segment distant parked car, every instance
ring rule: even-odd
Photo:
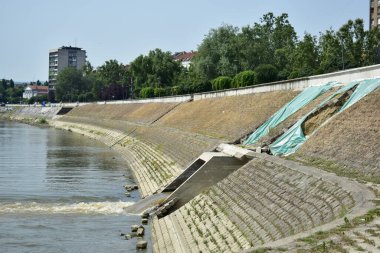
[[[6,106],[5,103],[1,103],[0,105],[1,107],[5,107]]]

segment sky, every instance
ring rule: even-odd
[[[156,48],[172,52],[196,50],[209,30],[225,24],[241,27],[259,22],[261,17],[268,12],[272,12],[276,15],[288,12],[290,21],[300,38],[306,32],[316,35],[330,28],[336,30],[350,19],[363,18],[368,30],[369,8],[369,0],[363,0],[257,0],[145,0],[0,0],[0,78],[12,79],[16,81],[45,81],[48,77],[48,50],[64,46],[76,46],[87,50],[87,60],[95,67],[102,65],[106,60],[115,59],[124,64],[131,62],[138,56]]]

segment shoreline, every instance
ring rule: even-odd
[[[329,229],[335,229],[355,219],[352,215],[364,215],[354,208],[370,202],[374,197],[371,189],[365,184],[354,182],[365,188],[355,189],[347,188],[345,182],[352,181],[344,176],[326,173],[326,168],[318,169],[312,165],[304,164],[308,169],[294,169],[294,164],[280,158],[266,159],[262,157],[257,157],[240,169],[206,191],[199,194],[179,209],[160,219],[153,217],[150,223],[152,235],[152,246],[155,252],[190,252],[197,249],[206,252],[216,249],[236,251],[243,249],[248,252],[265,247],[291,247],[299,238],[323,231],[330,234]],[[221,134],[228,133],[226,129],[235,129],[231,134],[241,135],[241,127],[250,126],[250,122],[241,121],[246,112],[239,114],[240,118],[232,118],[241,123],[239,127],[225,123],[218,132],[214,128],[219,128],[220,116],[228,104],[233,109],[242,102],[232,98],[227,101],[210,101],[194,103],[192,114],[187,114],[191,105],[186,103],[179,107],[180,110],[168,111],[166,106],[127,106],[123,107],[90,105],[78,109],[66,116],[49,118],[49,126],[80,134],[89,138],[99,141],[121,154],[139,187],[140,196],[147,201],[158,192],[186,167],[186,163],[200,152],[215,150],[215,142],[229,143],[228,140],[207,138],[212,134],[217,133]],[[37,112],[37,110],[20,110],[20,114],[14,113],[11,120],[17,119],[25,122],[38,122],[38,117],[28,117],[27,114]],[[261,97],[255,96],[259,105],[273,97],[276,93]],[[205,114],[200,113],[211,104],[223,111],[216,110]],[[215,124],[207,132],[197,131],[203,128],[206,121]],[[256,123],[272,113],[269,109],[261,118],[252,117]],[[155,123],[163,115],[167,115],[161,122]],[[363,206],[365,210],[369,211],[370,206]],[[195,126],[191,132],[188,125]],[[294,195],[295,200],[288,199]],[[331,178],[340,179],[334,182]],[[321,175],[313,173],[319,171]],[[139,113],[137,118],[135,111]],[[187,117],[183,118],[183,112]]]
[[[152,252],[150,224],[145,226],[145,235],[124,242],[125,237],[120,233],[131,234],[131,227],[135,225],[141,225],[141,216],[128,212],[127,208],[141,200],[140,195],[135,188],[130,193],[132,198],[125,197],[125,185],[134,185],[138,182],[133,178],[133,173],[125,165],[125,161],[121,154],[109,148],[102,143],[80,135],[69,133],[60,129],[46,129],[52,125],[43,124],[42,129],[37,125],[25,124],[29,121],[12,120],[1,116],[0,121],[3,127],[2,136],[9,136],[9,142],[3,142],[4,165],[14,163],[16,167],[20,164],[20,168],[15,171],[23,174],[15,174],[11,173],[9,178],[5,177],[4,183],[9,182],[11,186],[17,188],[17,184],[11,182],[25,178],[28,185],[21,193],[20,198],[13,199],[9,198],[10,204],[4,207],[6,212],[18,215],[36,217],[40,217],[44,223],[45,212],[50,217],[58,216],[70,223],[71,216],[80,217],[88,220],[88,224],[78,222],[73,224],[75,228],[84,226],[90,227],[97,227],[99,231],[93,233],[100,248],[105,248],[108,242],[114,242],[116,248],[125,247],[132,251],[136,247],[136,243],[141,240],[149,241],[147,252]],[[29,164],[28,154],[40,154],[36,157],[42,162]],[[72,230],[79,234],[74,238],[86,237],[86,230]],[[21,150],[22,146],[31,150],[19,155],[12,150]],[[70,229],[71,225],[62,223],[63,228],[57,225],[56,230]],[[34,185],[36,191],[29,190],[29,180]],[[53,231],[51,235],[43,236],[47,238],[53,238],[57,235]],[[29,179],[29,171],[38,177]],[[41,181],[39,176],[41,172],[46,180]],[[86,240],[74,239],[73,242],[86,242]],[[62,240],[66,240],[66,235],[60,235]],[[21,203],[13,204],[16,200],[20,199]],[[47,188],[48,192],[39,190]],[[28,243],[31,238],[25,238]],[[107,223],[108,219],[114,223]],[[21,227],[20,234],[24,231]],[[65,163],[59,163],[65,159]],[[25,166],[21,164],[24,160]],[[30,196],[35,196],[31,200]],[[44,247],[43,243],[39,246]]]

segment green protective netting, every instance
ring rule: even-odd
[[[342,111],[353,105],[353,104],[357,102],[365,96],[373,91],[379,87],[380,87],[380,79],[370,79],[363,81],[355,90],[354,92],[346,102],[341,108],[340,111]]]
[[[297,151],[302,144],[309,138],[309,136],[305,136],[302,129],[302,125],[308,116],[326,104],[330,100],[337,95],[345,92],[351,89],[356,85],[357,85],[356,89],[350,97],[340,109],[338,113],[342,112],[344,110],[355,103],[368,94],[373,91],[380,86],[380,79],[369,79],[359,82],[353,82],[344,86],[332,95],[326,99],[314,109],[295,123],[288,131],[281,136],[273,143],[269,147],[273,155],[288,155]],[[317,128],[310,136],[318,130]]]
[[[309,87],[304,90],[298,95],[285,105],[273,115],[253,133],[249,136],[247,140],[242,144],[247,145],[251,145],[257,142],[261,138],[267,134],[268,134],[270,130],[274,128],[278,125],[283,121],[316,98],[330,89],[338,83],[335,82],[330,82],[320,86]]]

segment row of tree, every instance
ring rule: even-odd
[[[2,79],[0,83],[0,102],[3,103],[19,103],[22,99],[23,87],[21,87],[15,86],[15,84],[13,80],[11,78],[10,80]]]
[[[23,93],[25,89],[28,85],[40,85],[47,86],[49,82],[46,82],[42,83],[41,81],[37,80],[37,82],[32,82],[19,85],[16,86],[13,80],[13,79],[8,80],[4,79],[2,79],[0,83],[0,103],[12,103],[10,104],[27,103],[32,104],[36,102],[40,103],[44,101],[46,102],[48,100],[48,96],[46,95],[42,95],[28,99],[24,99],[23,97]]]
[[[278,16],[268,13],[261,18],[260,22],[240,28],[229,25],[223,25],[210,31],[199,46],[197,55],[193,59],[189,69],[183,68],[179,62],[174,61],[171,53],[156,49],[138,57],[127,66],[122,65],[115,60],[109,60],[95,70],[89,63],[81,70],[70,68],[63,70],[58,76],[56,90],[56,100],[61,101],[85,101],[136,98],[143,98],[199,92],[251,85],[279,80],[283,80],[324,73],[345,69],[371,65],[379,62],[379,45],[380,35],[377,29],[365,30],[363,19],[350,20],[337,31],[330,29],[316,36],[307,33],[300,39],[297,35],[286,14]]]

